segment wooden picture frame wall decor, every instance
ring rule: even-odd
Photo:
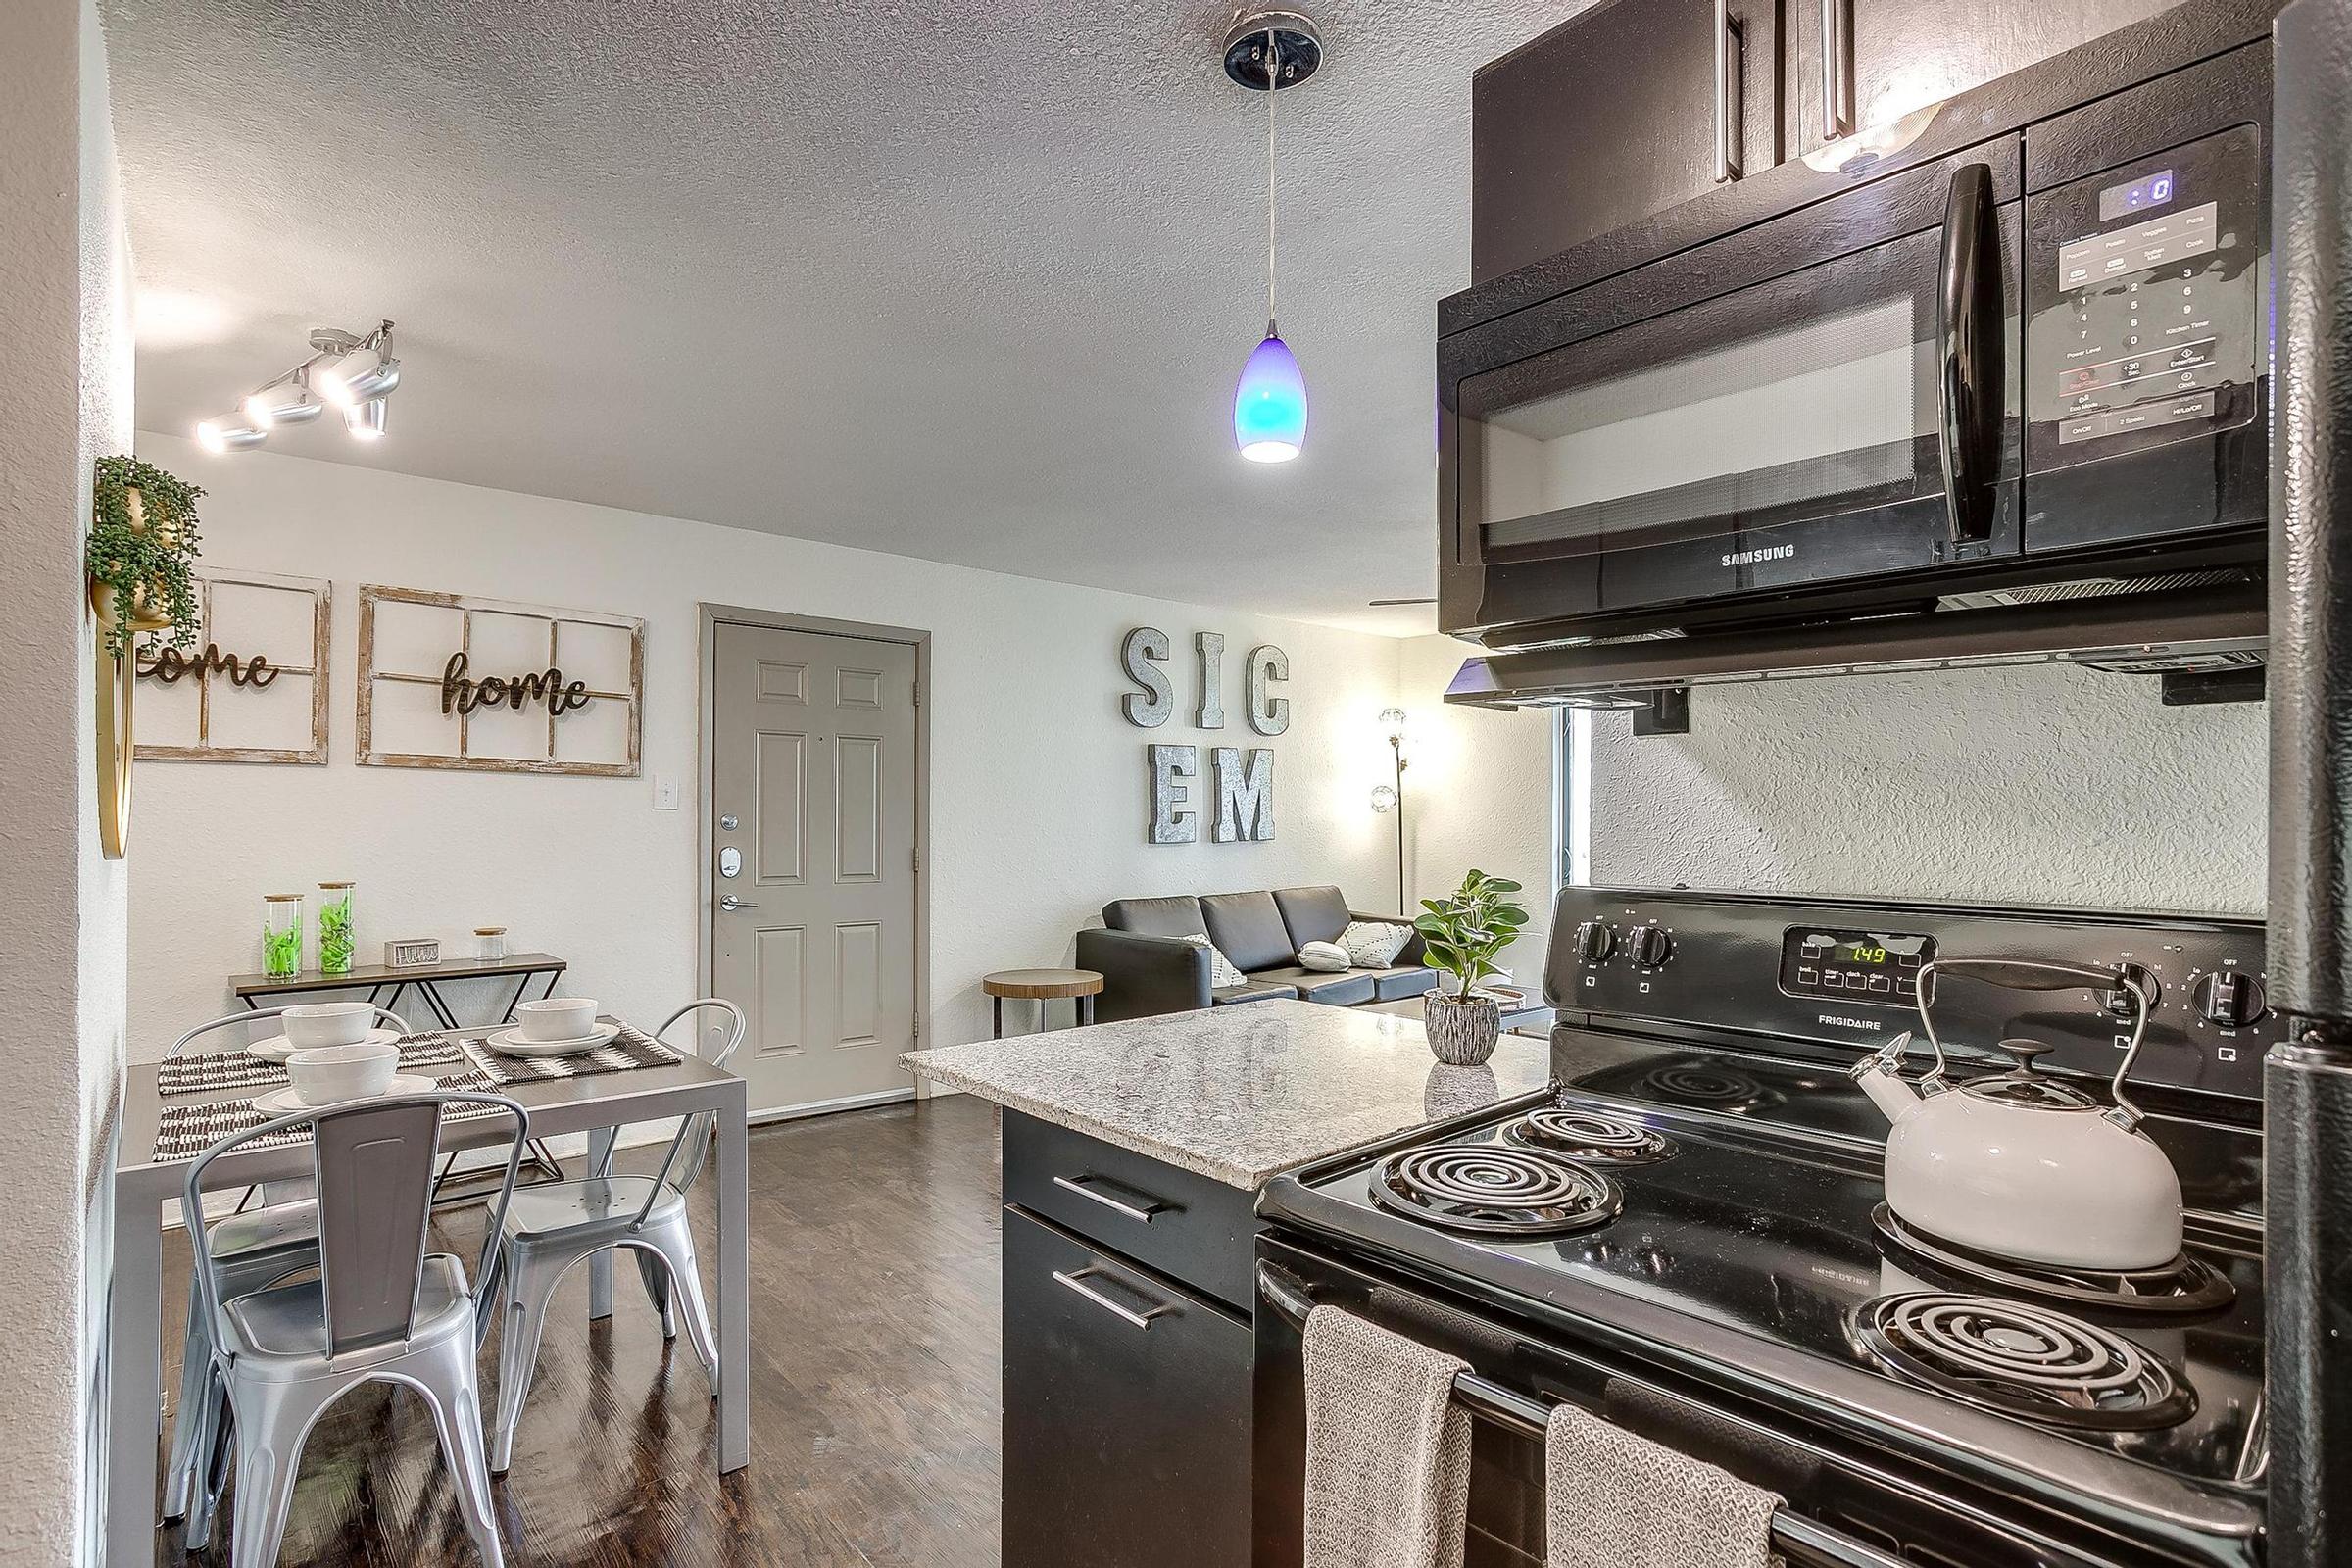
[[[199,617],[193,650],[163,646],[136,655],[136,679],[141,685],[138,760],[323,765],[327,761],[331,583],[324,579],[199,567],[195,575]]]
[[[360,588],[356,744],[358,764],[623,778],[641,776],[644,620],[593,612],[368,584]]]

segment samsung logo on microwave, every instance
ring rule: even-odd
[[[1876,1020],[1823,1014],[1817,1016],[1817,1022],[1821,1024],[1874,1031],[1882,1031],[1885,1027],[1883,1022]]]
[[[1792,543],[1727,553],[1721,557],[1722,566],[1729,567],[1792,558],[1795,553],[1795,547]]]

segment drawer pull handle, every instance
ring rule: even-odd
[[[1084,1281],[1096,1277],[1112,1278],[1103,1271],[1092,1266],[1070,1273],[1054,1271],[1051,1275],[1054,1281],[1137,1328],[1148,1330],[1152,1319],[1173,1312],[1173,1307],[1163,1303],[1144,1312],[1139,1312],[1112,1299],[1087,1285]]]
[[[1101,1182],[1102,1178],[1090,1175],[1071,1177],[1056,1175],[1052,1178],[1054,1185],[1109,1208],[1126,1217],[1144,1223],[1150,1223],[1155,1214],[1169,1210],[1173,1206],[1162,1200],[1126,1189],[1142,1201],[1130,1202],[1099,1190],[1091,1184]]]

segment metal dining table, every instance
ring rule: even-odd
[[[168,1106],[250,1098],[253,1088],[160,1096],[154,1062],[128,1066],[116,1133],[111,1282],[107,1327],[108,1463],[104,1558],[105,1568],[152,1568],[156,1547],[159,1455],[163,1400],[163,1209],[181,1195],[188,1160],[155,1158],[161,1116]],[[592,1161],[610,1149],[620,1126],[712,1110],[716,1123],[716,1290],[712,1298],[719,1352],[717,1462],[721,1473],[742,1469],[749,1461],[749,1224],[747,1088],[742,1078],[688,1056],[673,1064],[511,1085],[500,1090],[527,1107],[533,1137],[589,1134]],[[233,1189],[309,1177],[311,1150],[305,1145],[229,1154],[207,1171],[207,1186]],[[454,1151],[505,1143],[499,1122],[445,1122],[442,1147]],[[611,1254],[608,1250],[592,1263],[590,1312],[597,1317],[611,1312]],[[185,1301],[170,1302],[176,1340]],[[453,1031],[462,1038],[479,1038],[486,1029]]]

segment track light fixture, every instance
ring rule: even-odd
[[[261,445],[272,429],[316,421],[331,404],[343,411],[346,432],[359,441],[380,441],[385,431],[385,397],[399,386],[402,363],[392,355],[392,320],[386,319],[368,333],[357,334],[334,328],[316,328],[310,335],[313,356],[247,395],[236,414],[203,421],[196,428],[196,437],[205,450],[219,455]]]

